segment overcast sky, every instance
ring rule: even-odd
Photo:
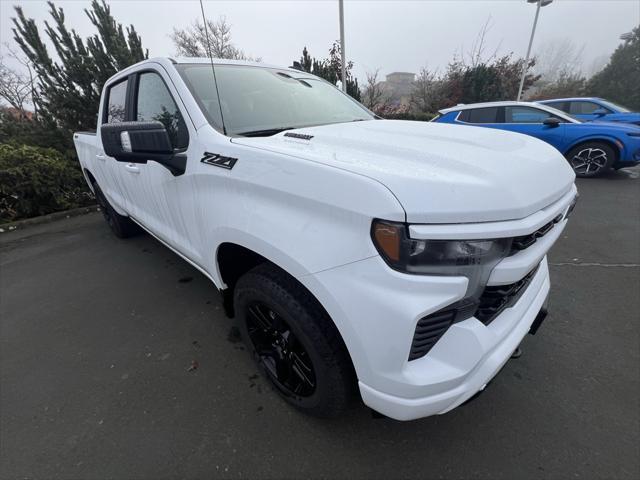
[[[482,0],[425,0],[419,1],[345,0],[346,51],[348,59],[355,62],[355,73],[362,82],[365,72],[380,68],[383,74],[395,71],[417,72],[424,64],[433,69],[444,68],[456,52],[470,49],[483,24],[491,17],[491,28],[487,36],[487,51],[512,52],[524,56],[536,7],[523,0],[486,1]],[[204,3],[205,12],[210,19],[223,15],[232,26],[233,42],[248,54],[262,58],[264,62],[287,66],[300,57],[301,49],[306,45],[313,56],[324,57],[333,41],[339,37],[338,0],[292,1],[253,0],[217,1],[210,0]],[[640,24],[640,0],[556,0],[541,10],[534,48],[569,37],[580,46],[584,45],[584,66],[587,71],[593,61],[609,55],[620,42],[619,36]],[[174,56],[175,49],[169,36],[174,27],[184,28],[201,15],[198,1],[184,0],[108,0],[117,21],[135,26],[151,56]],[[21,4],[27,16],[35,18],[40,25],[49,17],[46,2],[38,0],[0,0],[0,40],[13,43],[11,18],[14,14],[13,5]],[[83,10],[91,3],[87,0],[57,1],[56,5],[64,8],[68,24],[85,37],[94,32]]]

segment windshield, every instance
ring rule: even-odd
[[[627,108],[609,101],[603,100],[601,100],[600,103],[612,110],[616,111],[620,113],[628,113],[631,111]]]
[[[373,115],[358,103],[329,83],[307,74],[262,67],[231,65],[215,65],[215,70],[218,92],[216,90],[211,64],[184,64],[177,66],[178,70],[198,103],[212,125],[222,130],[222,125],[227,135],[245,135],[249,136],[272,135],[283,130],[302,127],[374,119]]]

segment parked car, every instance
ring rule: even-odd
[[[628,124],[605,122],[582,122],[552,107],[535,103],[507,101],[461,105],[441,110],[433,121],[441,123],[451,123],[461,125],[472,125],[516,132],[532,136],[542,140],[553,146],[563,154],[579,177],[592,177],[600,175],[610,169],[616,169],[634,166],[640,163],[640,128]]]
[[[527,332],[534,333],[544,318],[550,285],[546,254],[565,228],[577,196],[573,172],[555,149],[536,139],[506,132],[421,122],[381,120],[334,86],[306,72],[249,62],[153,59],[129,67],[107,81],[102,94],[97,132],[73,134],[81,166],[111,228],[118,237],[132,236],[139,225],[204,274],[221,292],[226,311],[235,317],[253,358],[284,399],[299,409],[318,416],[336,415],[345,409],[357,387],[366,406],[392,418],[406,420],[447,412],[483,390],[514,352]]]
[[[582,121],[601,121],[630,123],[640,126],[640,113],[632,111],[624,107],[603,99],[595,97],[587,97],[583,98],[573,98],[553,99],[538,101],[538,103],[544,104],[562,111]]]

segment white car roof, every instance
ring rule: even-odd
[[[564,112],[547,105],[534,102],[500,101],[496,102],[489,102],[469,104],[461,104],[454,107],[439,110],[439,113],[444,115],[451,112],[458,111],[481,108],[508,106],[527,106],[541,110],[544,110],[565,120],[572,123],[581,123]]]

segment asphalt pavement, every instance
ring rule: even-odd
[[[356,407],[342,418],[328,421],[309,418],[293,410],[274,393],[258,372],[237,336],[234,321],[225,317],[217,291],[203,276],[147,234],[123,242],[112,235],[99,214],[94,213],[0,234],[0,479],[34,478],[58,479],[266,478],[640,478],[640,168],[612,173],[605,178],[579,181],[580,201],[567,229],[550,255],[552,282],[549,316],[536,335],[525,338],[522,358],[510,361],[481,397],[447,414],[406,423],[374,418],[364,406]]]

